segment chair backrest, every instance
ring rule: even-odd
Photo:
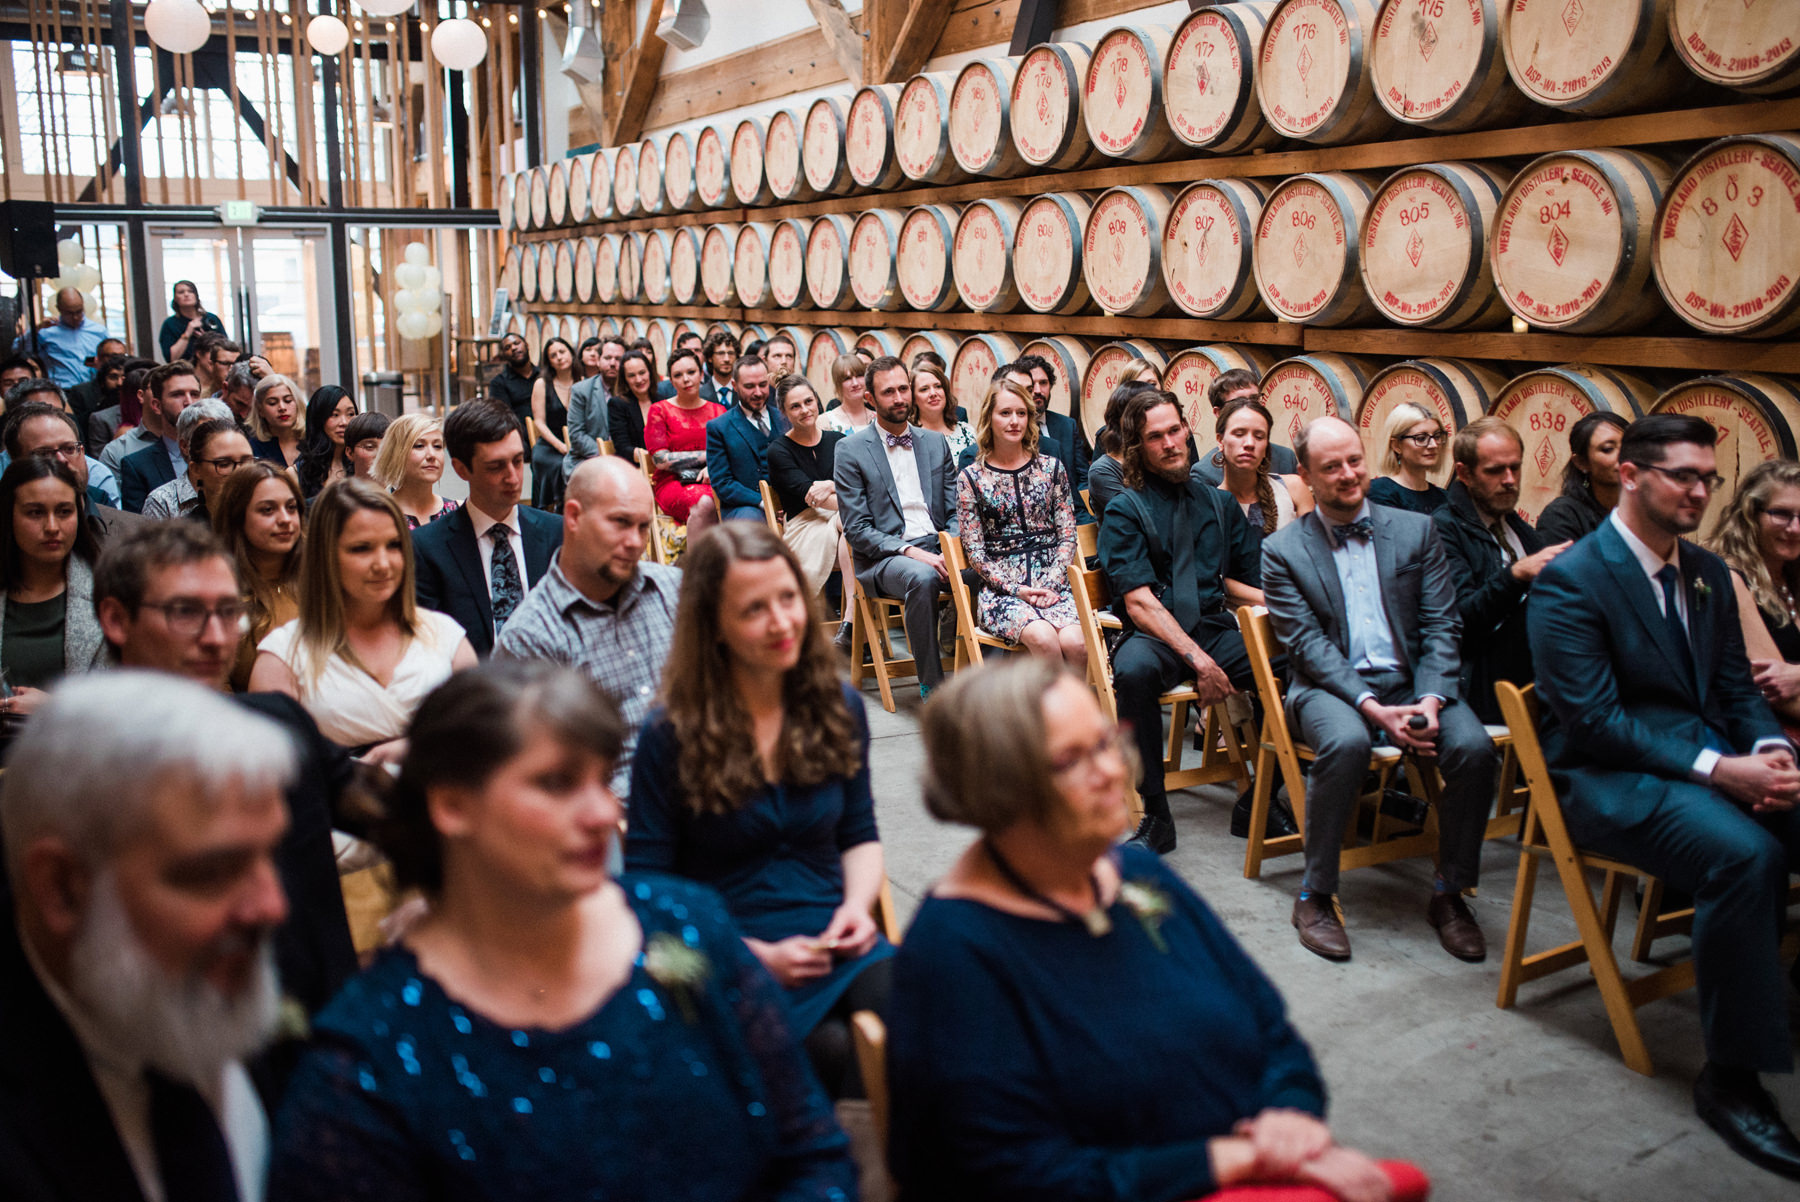
[[[1110,592],[1103,573],[1078,561],[1067,566],[1068,577],[1087,653],[1089,683],[1094,688],[1103,708],[1116,719],[1116,701],[1113,695],[1111,665],[1099,617],[1099,611],[1111,603]]]
[[[872,1121],[885,1163],[889,1139],[889,1110],[885,1050],[885,1024],[874,1011],[858,1011],[851,1016],[852,1038],[870,1108]]]
[[[525,445],[528,450],[538,442],[538,434],[535,419],[529,416],[525,420]]]
[[[872,915],[881,931],[889,942],[897,946],[901,941],[902,932],[892,893],[890,880],[884,873],[879,889]]]
[[[1551,827],[1560,841],[1568,838],[1554,784],[1550,776],[1538,732],[1541,708],[1535,684],[1521,687],[1510,681],[1496,681],[1496,693],[1503,719],[1511,735],[1513,752],[1529,790],[1528,811],[1521,835],[1527,843],[1538,842],[1540,833]]]
[[[770,484],[767,480],[759,480],[759,486],[763,516],[770,530],[779,537],[784,534],[784,522],[781,511],[778,507]]]
[[[602,439],[598,441],[599,452],[604,455],[611,455],[615,454],[615,445],[613,441],[609,439]]]
[[[1236,612],[1240,628],[1249,657],[1258,694],[1263,699],[1265,714],[1271,714],[1285,726],[1284,700],[1280,682],[1273,670],[1272,661],[1282,648],[1265,606],[1242,606]]]
[[[962,574],[967,567],[967,561],[960,535],[939,531],[939,541],[948,576],[948,584],[958,621],[958,637],[971,663],[977,666],[983,663],[981,649],[975,637],[976,626],[970,590]]]
[[[1097,555],[1097,545],[1099,526],[1093,522],[1076,526],[1079,559],[1085,562]]]

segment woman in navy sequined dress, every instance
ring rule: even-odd
[[[746,948],[717,895],[697,885],[648,874],[609,879],[605,864],[621,811],[607,784],[623,733],[615,711],[582,677],[543,665],[504,664],[463,672],[429,697],[419,711],[384,842],[403,884],[418,884],[432,900],[431,912],[324,1010],[276,1123],[268,1192],[270,1202],[441,1199],[846,1200],[856,1195],[846,1141],[788,1026],[781,991]]]

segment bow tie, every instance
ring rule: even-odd
[[[1332,525],[1328,526],[1335,547],[1342,548],[1352,537],[1364,540],[1372,539],[1372,521],[1365,517],[1340,525]]]
[[[888,434],[884,430],[883,435],[887,449],[902,448],[909,450],[913,448],[913,437],[910,432],[899,435]]]

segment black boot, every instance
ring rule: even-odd
[[[1300,833],[1288,802],[1278,794],[1271,798],[1269,811],[1265,825],[1265,838],[1276,838]],[[1241,792],[1232,813],[1229,830],[1232,836],[1238,838],[1248,838],[1254,794],[1254,785]]]
[[[1127,841],[1146,847],[1160,855],[1166,855],[1176,848],[1176,832],[1171,818],[1165,814],[1147,812],[1133,836]]]

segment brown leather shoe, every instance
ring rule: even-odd
[[[1453,891],[1439,892],[1434,891],[1428,906],[1428,920],[1438,932],[1441,945],[1450,954],[1464,961],[1477,962],[1484,960],[1486,953],[1485,937],[1460,892]]]
[[[1298,932],[1301,945],[1318,956],[1334,961],[1345,961],[1351,957],[1351,949],[1347,934],[1328,896],[1296,898],[1292,920]]]

